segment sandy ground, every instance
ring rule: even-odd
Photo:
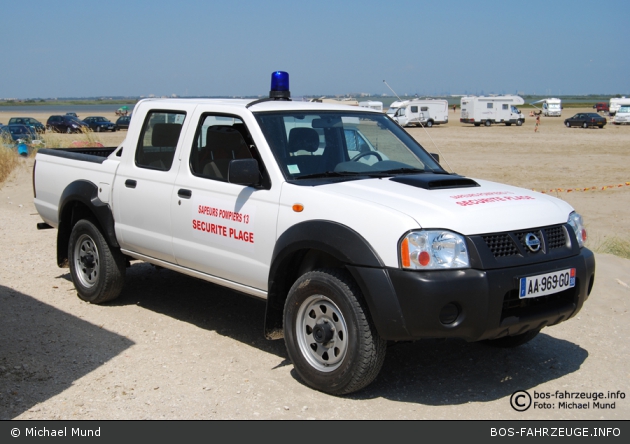
[[[341,398],[313,391],[301,383],[287,357],[283,341],[268,342],[262,337],[264,302],[139,262],[130,267],[122,297],[105,306],[94,306],[78,300],[66,269],[59,269],[55,262],[56,230],[36,231],[35,224],[41,220],[33,206],[31,183],[32,159],[27,159],[0,189],[0,419],[483,419],[630,419],[630,399],[616,399],[615,409],[553,410],[533,409],[520,414],[510,407],[510,395],[519,389],[534,392],[576,391],[608,393],[620,390],[630,397],[630,363],[628,310],[630,303],[630,260],[598,253],[596,282],[592,295],[576,318],[543,331],[534,341],[518,349],[504,350],[452,340],[396,344],[389,348],[383,369],[373,384],[359,393]],[[603,129],[565,129],[562,118],[544,118],[537,134],[531,118],[521,127],[478,127],[460,125],[451,112],[452,123],[427,130],[409,130],[429,151],[436,152],[432,138],[444,158],[457,173],[550,192],[571,203],[584,217],[593,243],[613,235],[630,239],[630,186],[620,185],[630,181],[630,127],[607,126]],[[99,135],[104,145],[118,145],[126,132]],[[597,191],[565,191],[569,189],[597,187]],[[10,115],[2,111],[0,121],[6,123]],[[61,135],[68,144],[77,136]],[[564,109],[564,118],[578,110]],[[32,115],[43,122],[48,117]]]

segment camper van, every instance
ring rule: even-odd
[[[362,107],[376,110],[382,112],[383,112],[383,102],[377,101],[361,101],[363,102],[359,102],[359,107]]]
[[[400,107],[406,106],[410,101],[408,100],[403,101],[399,100],[392,102],[387,111],[387,115],[392,118],[393,118],[396,113]]]
[[[624,96],[620,98],[611,98],[610,101],[609,110],[609,114],[610,116],[614,116],[622,105],[630,105],[630,98],[627,98]]]
[[[543,116],[560,117],[562,110],[561,99],[557,98],[548,98],[542,100],[542,104]]]
[[[417,99],[408,102],[407,104],[401,105],[391,117],[400,125],[404,127],[412,125],[431,127],[435,125],[448,123],[448,104],[447,100],[437,99]]]
[[[488,127],[492,124],[504,123],[507,126],[514,124],[521,126],[525,120],[524,115],[515,107],[518,105],[524,105],[524,100],[520,96],[512,95],[504,95],[500,96],[465,96],[461,98],[461,113],[460,122],[473,124],[477,126],[483,125]]]

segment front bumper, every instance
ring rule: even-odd
[[[389,268],[385,269],[375,269],[356,267],[349,268],[357,279],[367,300],[372,316],[380,335],[387,340],[414,340],[424,338],[462,338],[468,341],[476,341],[514,335],[560,323],[572,317],[579,311],[591,292],[594,282],[595,262],[593,253],[584,247],[577,256],[540,263],[513,267],[484,270],[473,269],[428,271],[420,272]],[[546,273],[576,267],[576,286],[562,292],[536,298],[518,299],[518,278]],[[439,317],[446,311],[452,313],[455,306],[459,312],[454,322],[443,324]]]

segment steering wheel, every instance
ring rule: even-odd
[[[360,153],[351,159],[351,161],[357,161],[362,158],[369,155],[373,155],[378,158],[379,161],[383,161],[381,154],[376,151],[368,151]]]

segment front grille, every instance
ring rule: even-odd
[[[505,257],[517,255],[519,254],[519,251],[509,235],[510,234],[504,233],[499,234],[487,235],[482,236],[484,241],[495,257]]]
[[[571,247],[565,228],[561,225],[511,232],[497,233],[482,235],[481,238],[492,255],[497,259],[515,256],[527,257],[535,255],[542,255],[547,254],[552,250]],[[532,252],[525,243],[525,236],[530,233],[536,235],[541,243],[540,251]]]

